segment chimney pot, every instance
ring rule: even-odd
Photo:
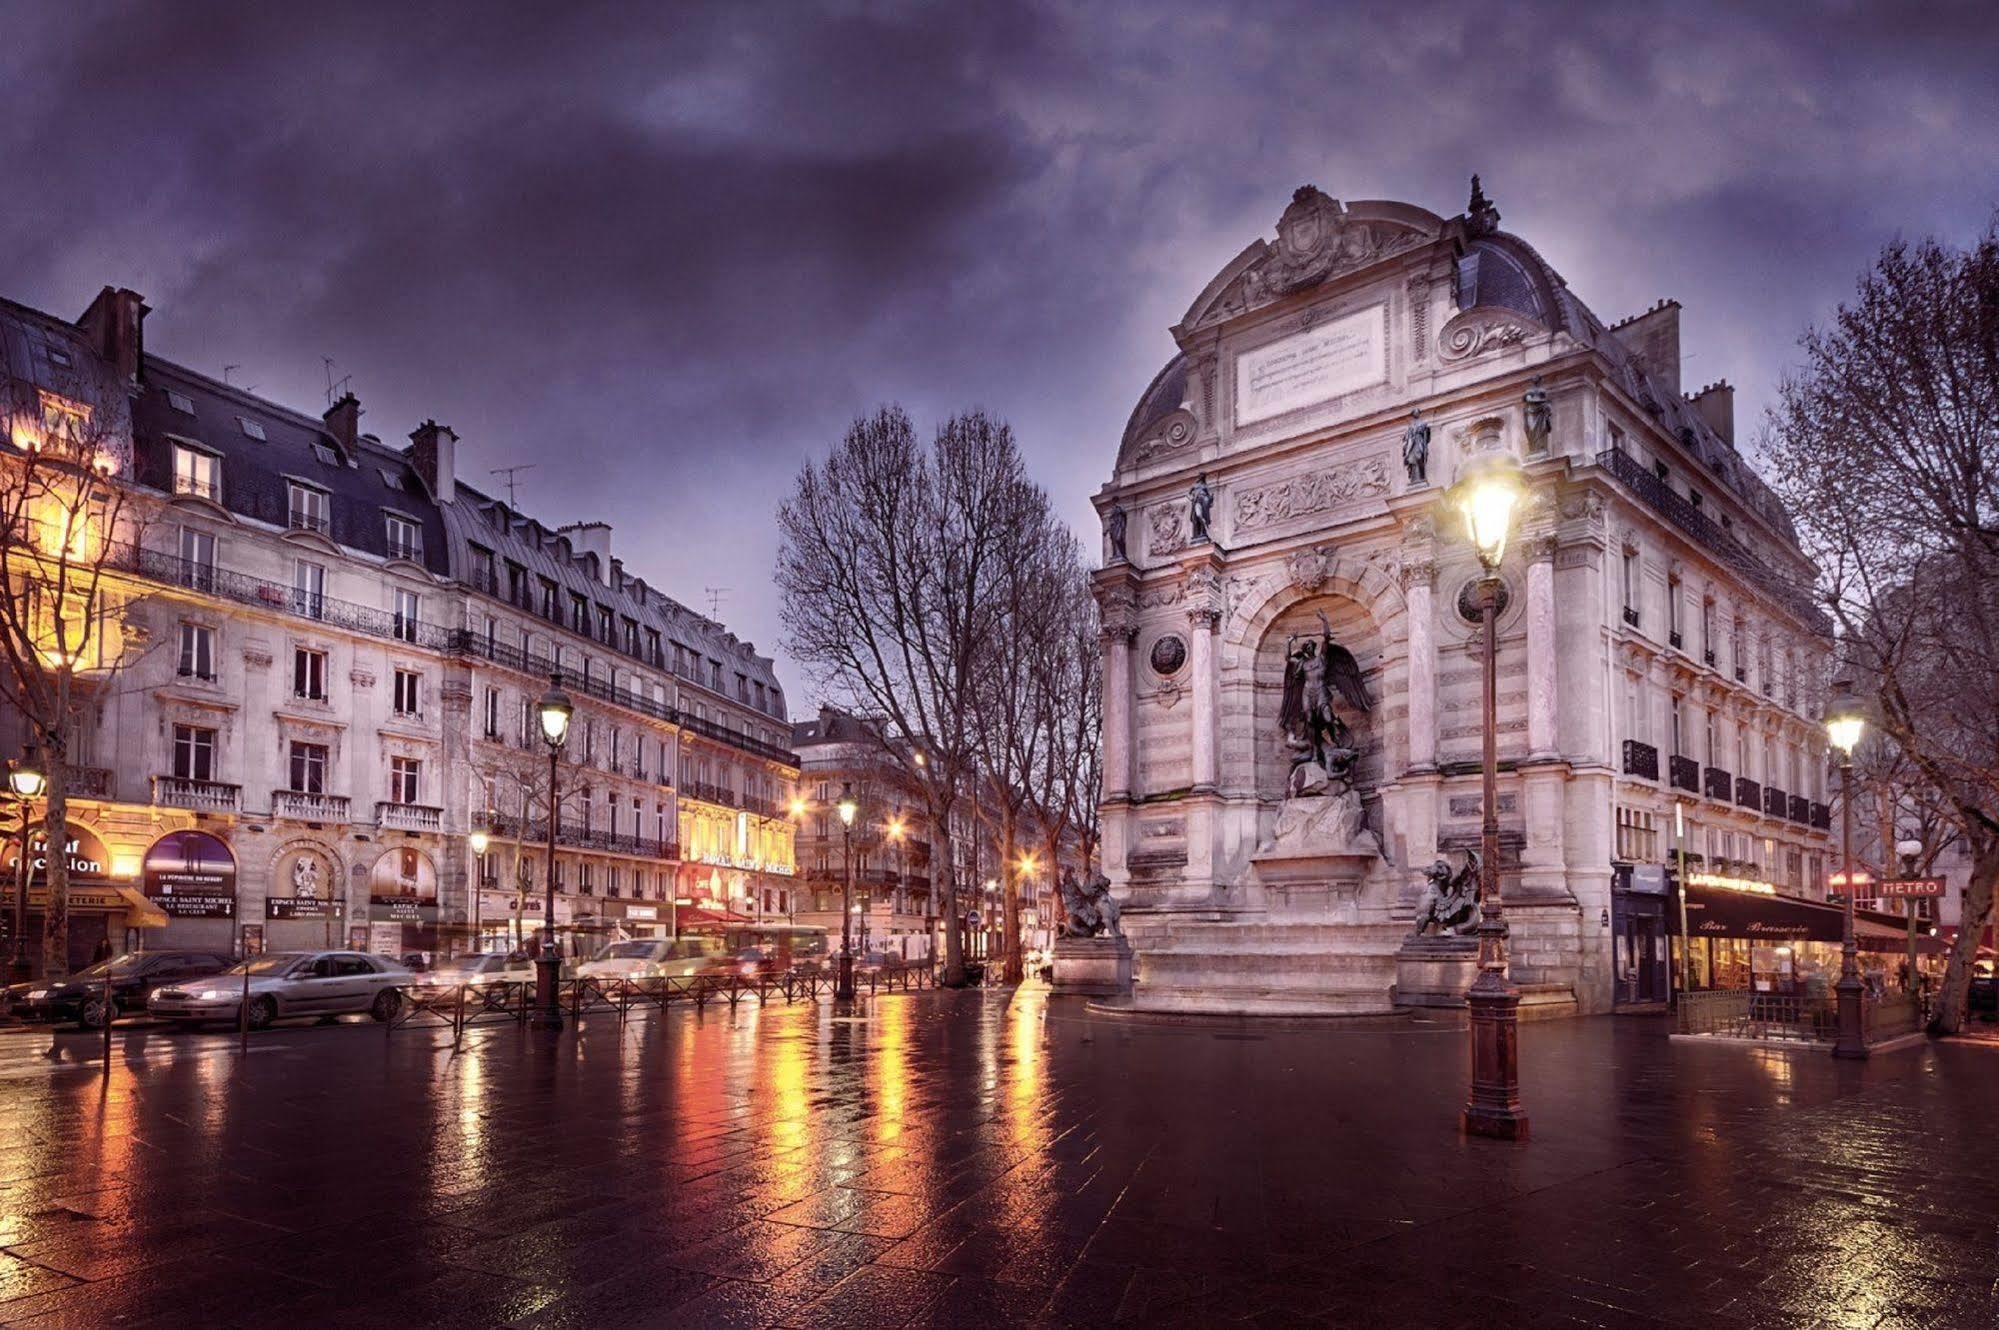
[[[432,420],[427,420],[410,434],[412,464],[435,500],[442,505],[455,502],[455,450],[457,437],[451,429]]]

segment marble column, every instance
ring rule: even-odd
[[[1122,800],[1132,793],[1131,743],[1132,689],[1131,649],[1135,636],[1135,627],[1127,621],[1113,619],[1106,622],[1103,630],[1105,674],[1103,708],[1103,797],[1107,800]]]
[[[1529,760],[1553,760],[1559,756],[1559,741],[1556,726],[1558,677],[1554,583],[1554,561],[1557,543],[1553,537],[1538,537],[1528,541],[1527,598],[1526,612],[1528,673],[1527,726]]]
[[[1215,653],[1215,640],[1220,614],[1214,607],[1202,605],[1188,611],[1192,681],[1191,740],[1192,786],[1195,791],[1213,791],[1217,782],[1217,702],[1218,684]]]
[[[1409,768],[1418,771],[1434,770],[1436,758],[1436,706],[1437,658],[1435,641],[1434,600],[1435,566],[1427,561],[1406,565],[1402,574],[1405,596],[1408,649],[1408,720]]]

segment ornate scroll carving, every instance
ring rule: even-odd
[[[1313,472],[1240,493],[1235,504],[1235,531],[1251,532],[1296,518],[1340,508],[1365,499],[1387,494],[1391,485],[1385,457],[1375,455],[1335,469]]]
[[[1446,362],[1459,362],[1493,352],[1518,346],[1536,329],[1516,314],[1492,308],[1475,308],[1459,314],[1446,324],[1439,337],[1440,358]]]

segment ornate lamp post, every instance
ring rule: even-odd
[[[835,997],[850,998],[854,996],[852,945],[853,879],[851,844],[851,831],[859,808],[848,783],[843,783],[841,798],[836,806],[843,833],[842,942]]]
[[[542,948],[536,964],[536,1010],[532,1023],[538,1029],[559,1031],[563,1024],[559,996],[560,959],[556,949],[554,928],[556,847],[558,826],[558,759],[567,739],[573,711],[572,701],[560,685],[560,676],[555,674],[537,706],[541,733],[549,753],[547,844],[546,848],[544,914],[542,924]]]
[[[33,801],[41,796],[46,787],[46,779],[31,749],[22,759],[10,764],[8,775],[9,789],[17,803],[21,825],[19,842],[13,918],[14,944],[10,967],[10,979],[16,983],[30,980],[32,967],[26,949],[26,923],[28,886],[30,870],[30,818]]]
[[[1483,571],[1476,593],[1483,631],[1483,783],[1479,895],[1478,974],[1467,995],[1471,1041],[1471,1087],[1460,1121],[1465,1133],[1514,1140],[1527,1138],[1530,1124],[1518,1096],[1518,989],[1507,975],[1507,927],[1503,918],[1498,875],[1496,715],[1496,622],[1506,595],[1498,572],[1515,513],[1525,489],[1521,465],[1510,451],[1493,450],[1467,460],[1452,491],[1451,502],[1462,514]]]
[[[470,890],[471,900],[471,916],[473,943],[472,950],[476,952],[483,948],[483,934],[481,910],[485,875],[485,858],[490,845],[490,836],[484,829],[475,827],[468,836],[468,845],[474,855],[473,878]]]
[[[1844,690],[1828,703],[1823,719],[1829,740],[1839,755],[1842,812],[1841,821],[1842,867],[1845,886],[1840,976],[1835,985],[1837,1000],[1837,1035],[1832,1052],[1835,1058],[1864,1059],[1868,1057],[1863,1027],[1862,1006],[1863,986],[1858,967],[1855,916],[1857,890],[1852,850],[1852,753],[1865,731],[1866,719],[1863,702]]]
[[[1906,973],[1905,992],[1920,993],[1921,989],[1917,952],[1917,899],[1913,896],[1904,896],[1904,909],[1907,920],[1906,955],[1905,959]],[[1897,842],[1896,850],[1901,859],[1901,871],[1904,878],[1913,878],[1917,871],[1917,861],[1925,847],[1920,839],[1906,838]]]

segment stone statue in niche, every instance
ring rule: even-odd
[[[1109,558],[1112,563],[1125,563],[1129,561],[1126,547],[1128,520],[1128,514],[1121,503],[1114,502],[1106,518],[1106,532],[1109,548]]]
[[[1189,491],[1191,532],[1190,543],[1206,543],[1212,540],[1210,526],[1213,503],[1213,493],[1207,482],[1206,473],[1201,473]]]
[[[1541,376],[1535,375],[1523,398],[1525,431],[1530,451],[1541,452],[1547,449],[1553,425],[1552,407],[1547,394],[1541,385]]]
[[[1411,413],[1410,422],[1405,431],[1402,455],[1410,487],[1427,486],[1427,468],[1430,450],[1431,426],[1421,418],[1421,408],[1414,408]]]
[[[1427,886],[1417,908],[1413,932],[1415,936],[1424,936],[1434,929],[1438,936],[1463,935],[1476,928],[1479,918],[1478,885],[1480,860],[1475,852],[1467,849],[1465,864],[1454,874],[1446,860],[1438,859],[1425,874]]]
[[[1371,706],[1357,661],[1350,651],[1334,642],[1325,614],[1319,613],[1321,630],[1317,637],[1293,635],[1287,640],[1283,699],[1279,719],[1285,745],[1292,755],[1292,768],[1287,779],[1286,797],[1325,794],[1335,785],[1351,790],[1353,766],[1360,755],[1349,728],[1336,713],[1335,695],[1357,711],[1365,714]]]

